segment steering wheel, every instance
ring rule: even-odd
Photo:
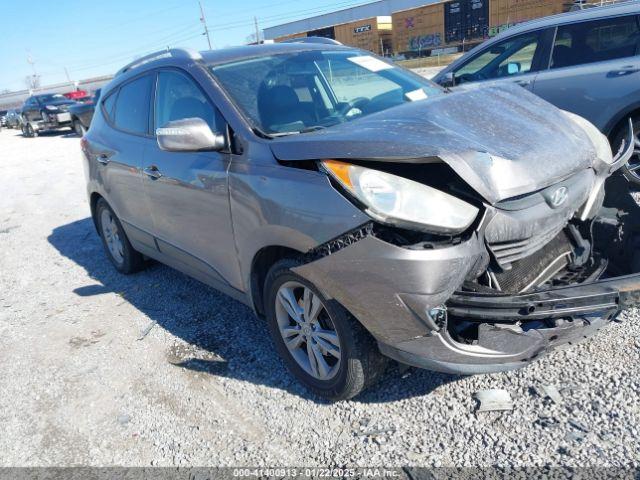
[[[353,116],[357,116],[362,114],[362,110],[360,109],[372,101],[368,98],[364,97],[357,97],[349,102],[345,102],[345,105],[338,110],[339,114],[344,117],[350,117],[349,113],[353,110],[357,110],[360,112],[350,115]]]
[[[476,73],[477,74],[473,74],[467,73],[456,77],[456,84],[458,84],[480,80],[482,80],[482,77]]]

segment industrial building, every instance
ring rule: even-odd
[[[265,39],[277,42],[299,37],[316,36],[332,38],[344,44],[372,51],[387,56],[402,54],[408,57],[424,56],[439,53],[465,50],[515,24],[541,17],[568,11],[572,5],[571,0],[451,0],[447,1],[427,0],[384,0],[264,29]]]

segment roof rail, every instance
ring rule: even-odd
[[[279,43],[303,43],[320,44],[343,45],[342,43],[336,40],[330,38],[324,37],[301,37],[299,38],[294,38],[283,41]]]
[[[171,49],[167,48],[167,49],[156,52],[140,57],[121,68],[116,74],[116,77],[132,69],[157,59],[166,58],[177,58],[190,59],[196,61],[202,60],[201,54],[195,50],[183,48],[173,48]]]

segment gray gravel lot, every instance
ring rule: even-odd
[[[0,466],[91,465],[229,465],[302,465],[545,466],[638,466],[640,462],[640,328],[638,311],[629,311],[592,341],[549,356],[522,371],[464,378],[416,370],[392,369],[382,382],[355,400],[331,405],[311,396],[285,370],[274,353],[263,325],[242,305],[158,263],[142,273],[127,278],[116,273],[107,260],[89,217],[77,137],[64,132],[27,140],[11,129],[0,131],[0,274]],[[509,390],[515,404],[513,412],[476,413],[475,391],[489,387]],[[535,393],[544,385],[556,385],[562,393],[561,405]]]

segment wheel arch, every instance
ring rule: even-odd
[[[96,192],[92,192],[90,195],[90,207],[91,215],[94,226],[99,233],[96,215],[96,210],[97,204],[100,199],[104,199],[104,198],[100,193]]]
[[[265,280],[269,271],[274,264],[283,258],[300,256],[304,253],[291,247],[276,245],[272,245],[261,248],[254,256],[251,265],[249,285],[250,285],[251,302],[255,312],[260,318],[264,318],[264,300],[263,296]]]
[[[626,122],[628,118],[640,116],[640,102],[636,102],[628,106],[613,117],[607,125],[603,133],[612,141],[616,135]]]

